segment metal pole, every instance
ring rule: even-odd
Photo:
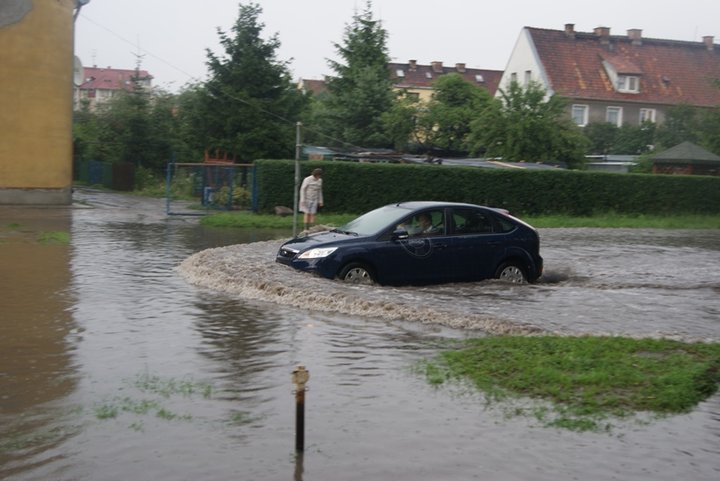
[[[305,394],[305,385],[309,379],[309,373],[304,366],[300,365],[292,372],[292,380],[296,387],[295,391],[296,403],[296,437],[295,441],[296,451],[300,452],[304,451],[304,429],[305,425],[304,418]]]
[[[299,163],[301,154],[301,133],[302,123],[297,121],[296,126],[296,140],[295,161],[294,184],[294,197],[293,220],[293,237],[296,237],[297,233],[298,219],[298,212],[300,177],[300,167]]]

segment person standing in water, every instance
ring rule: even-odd
[[[301,184],[299,195],[299,210],[304,213],[304,230],[306,230],[314,225],[317,212],[319,207],[323,207],[322,176],[322,169],[317,168],[312,171],[312,174],[306,177]]]

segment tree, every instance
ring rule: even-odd
[[[118,140],[121,147],[120,153],[121,161],[130,162],[139,167],[150,164],[151,153],[150,122],[149,116],[150,110],[150,92],[145,89],[141,83],[144,79],[139,76],[139,64],[136,69],[136,74],[131,78],[132,84],[132,90],[122,94],[113,106],[113,113],[115,113],[115,120],[123,123],[117,126]]]
[[[699,135],[701,128],[700,112],[697,108],[687,105],[681,105],[669,108],[666,115],[665,122],[660,125],[657,130],[657,141],[660,149],[666,149],[687,141],[695,143],[699,143]]]
[[[485,156],[498,157],[511,161],[557,161],[564,162],[572,168],[578,168],[582,166],[587,145],[587,140],[567,116],[565,111],[566,101],[556,95],[546,100],[546,92],[540,85],[534,82],[523,88],[516,82],[512,82],[507,91],[500,90],[501,99],[494,99],[478,118],[471,125],[471,132],[468,138],[473,152],[485,151]]]
[[[259,158],[289,158],[294,155],[295,143],[295,125],[306,105],[306,100],[302,94],[292,83],[287,62],[279,61],[275,56],[280,44],[276,34],[264,41],[261,36],[264,25],[258,20],[262,10],[258,4],[251,3],[247,5],[240,4],[238,17],[231,29],[231,35],[218,29],[219,38],[226,55],[221,57],[208,50],[207,55],[210,78],[205,85],[195,90],[193,112],[186,118],[200,133],[195,139],[194,148],[217,148],[234,154],[238,160],[249,161]]]
[[[171,156],[172,146],[177,140],[176,131],[172,117],[172,96],[160,92],[152,93],[142,84],[144,79],[139,76],[140,66],[138,62],[135,75],[131,78],[132,84],[129,91],[121,91],[106,104],[99,105],[95,111],[89,110],[89,104],[85,104],[75,113],[74,130],[76,156],[81,160],[94,160],[110,162],[131,162],[137,167],[149,168],[157,172],[161,171]]]
[[[608,122],[591,122],[583,128],[583,134],[589,139],[589,148],[588,152],[593,155],[607,155],[611,153],[617,140],[618,132],[618,127]]]
[[[427,106],[418,112],[417,129],[417,134],[428,150],[438,150],[455,154],[465,154],[469,151],[468,138],[471,124],[491,102],[491,98],[487,91],[479,88],[467,82],[458,74],[450,74],[439,77],[433,84],[433,95]]]
[[[372,3],[368,0],[364,12],[353,15],[353,21],[345,28],[343,43],[334,45],[343,62],[329,60],[329,65],[337,75],[328,79],[328,95],[324,101],[324,115],[318,119],[322,130],[337,141],[365,147],[389,147],[392,142],[383,125],[382,116],[393,108],[394,95],[387,65],[389,58],[386,43],[387,33],[382,27],[381,22],[373,18],[371,10]]]
[[[620,127],[607,122],[590,123],[583,129],[583,133],[588,139],[590,143],[589,153],[596,155],[620,154],[639,155],[648,152],[652,147],[655,141],[655,124],[650,122],[646,122],[639,126],[624,124]]]
[[[400,151],[417,150],[422,144],[422,140],[417,134],[417,117],[422,108],[419,99],[400,93],[393,104],[390,110],[382,114],[381,120],[386,133],[395,149]]]
[[[619,129],[615,145],[613,146],[612,153],[617,154],[624,154],[639,155],[650,151],[654,145],[655,131],[656,127],[654,123],[648,121],[640,125],[623,124]]]
[[[702,129],[700,135],[702,146],[717,155],[720,155],[720,106],[718,106],[704,113],[704,120],[702,123]]]

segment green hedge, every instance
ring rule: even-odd
[[[324,170],[324,194],[326,211],[336,213],[359,213],[390,203],[413,200],[439,200],[472,203],[505,208],[519,215],[538,215],[551,214],[584,215],[609,212],[628,214],[720,214],[720,177],[604,173],[560,170],[489,169],[435,165],[362,163],[339,161],[304,161],[300,162],[302,179],[318,166]],[[258,209],[262,212],[270,212],[277,205],[293,206],[294,164],[293,160],[258,160],[257,168]]]

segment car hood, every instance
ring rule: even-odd
[[[311,248],[320,247],[327,245],[336,245],[356,241],[362,237],[360,236],[338,232],[328,232],[322,232],[304,237],[297,237],[285,242],[282,246],[282,248],[292,249],[293,251],[300,252]]]

